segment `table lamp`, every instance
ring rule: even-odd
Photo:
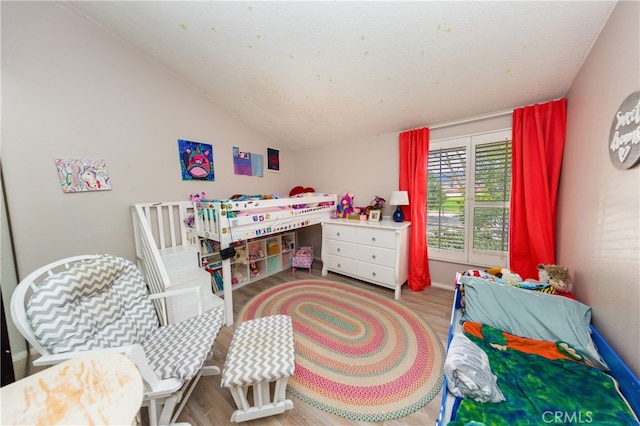
[[[409,205],[408,191],[393,191],[391,195],[389,204],[398,206],[393,215],[393,220],[396,222],[403,222],[405,217],[400,207],[404,205]]]

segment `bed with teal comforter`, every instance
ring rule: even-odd
[[[561,342],[549,342],[517,337],[487,325],[467,321],[463,327],[465,335],[488,355],[491,370],[497,377],[497,385],[507,401],[495,403],[481,402],[466,398],[462,401],[455,415],[455,419],[448,424],[452,426],[465,425],[474,422],[489,425],[539,425],[562,424],[625,425],[638,425],[638,421],[626,401],[619,392],[616,381],[608,374],[584,363],[579,354]]]
[[[445,370],[445,386],[438,426],[479,425],[640,425],[638,418],[640,411],[640,382],[591,324],[591,308],[575,300],[488,282],[482,279],[460,276],[456,278],[456,296],[452,313]],[[486,354],[488,361],[481,372],[477,361],[451,360],[477,350]],[[459,349],[462,336],[475,348]],[[459,395],[462,389],[467,395]],[[494,376],[489,382],[485,378]]]

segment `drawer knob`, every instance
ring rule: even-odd
[[[376,259],[376,255],[374,253],[372,256],[372,259]]]
[[[374,243],[376,240],[376,239],[377,238],[373,237],[371,238]]]
[[[336,236],[340,236],[340,232],[338,232],[337,231]]]
[[[376,273],[374,272],[371,273],[373,274],[371,275],[376,276]]]
[[[342,250],[339,248],[337,248],[337,252],[340,252]]]
[[[341,264],[339,262],[337,265],[338,268],[341,268]]]

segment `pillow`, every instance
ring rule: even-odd
[[[463,398],[470,398],[482,403],[489,402],[500,402],[506,400],[496,383],[497,379],[491,370],[488,357],[484,351],[463,334],[455,333],[453,337],[447,352],[444,368],[444,372],[447,379],[447,389],[455,396]]]
[[[68,269],[47,277],[35,288],[27,306],[27,315],[38,341],[53,354],[82,350],[87,350],[140,343],[150,335],[158,326],[157,314],[147,295],[147,288],[141,273],[133,263],[123,258],[106,255],[102,255],[93,259],[86,259],[75,263]]]
[[[463,319],[486,324],[518,336],[540,340],[566,342],[581,353],[587,363],[602,370],[610,370],[601,357],[591,337],[590,327],[591,317],[591,307],[571,299],[505,285],[496,284],[480,278],[462,276],[460,282],[464,285],[466,309]]]

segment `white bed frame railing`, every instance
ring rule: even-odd
[[[164,292],[171,284],[161,256],[161,251],[188,245],[198,248],[198,237],[219,241],[221,249],[227,248],[236,242],[316,224],[329,218],[337,206],[337,194],[265,200],[239,200],[211,201],[195,203],[188,201],[136,204],[132,207],[137,263],[143,273],[152,293]],[[222,272],[224,283],[223,294],[225,309],[225,322],[227,326],[233,325],[234,320],[231,275],[231,259],[224,259],[222,263]],[[165,317],[167,307],[163,306],[156,306],[161,317]],[[187,226],[185,219],[193,218],[193,227]],[[266,209],[276,210],[265,213]]]
[[[133,224],[136,252],[136,263],[143,274],[152,294],[165,292],[171,285],[168,273],[161,256],[160,250],[179,247],[188,244],[194,244],[193,236],[189,235],[187,226],[184,221],[190,210],[193,211],[193,204],[189,202],[165,202],[161,203],[155,203],[137,204],[132,207]],[[160,318],[166,322],[167,314],[167,308],[164,301],[153,300]]]
[[[337,195],[328,195],[307,197],[261,200],[231,201],[209,201],[196,203],[195,218],[195,227],[198,236],[222,242],[231,242],[241,241],[263,235],[280,232],[277,228],[278,224],[286,225],[288,229],[306,226],[317,223],[329,217],[330,213],[336,209]],[[295,224],[295,217],[304,218],[304,223]],[[268,224],[271,229],[265,231],[263,224]],[[228,212],[238,213],[243,211],[243,214],[233,215],[228,215]],[[272,210],[262,216],[262,212],[267,209]],[[290,208],[295,204],[296,208]]]

